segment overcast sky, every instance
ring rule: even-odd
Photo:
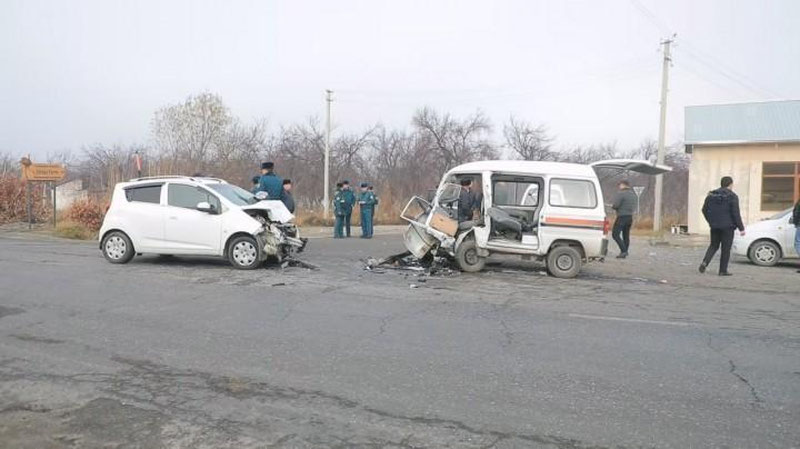
[[[273,127],[324,113],[324,88],[335,89],[334,120],[339,131],[358,131],[380,120],[390,126],[408,127],[415,108],[427,105],[462,116],[480,108],[492,118],[499,141],[502,123],[512,114],[522,119],[547,124],[561,146],[615,142],[624,148],[657,136],[661,64],[659,39],[677,32],[669,95],[668,142],[682,139],[684,105],[800,98],[800,0],[711,1],[599,0],[571,1],[497,1],[378,0],[292,1],[109,0],[81,1],[0,0],[0,152],[44,154],[68,149],[78,153],[82,145],[148,143],[153,110],[205,90],[218,93],[237,116],[246,121],[265,117]]]

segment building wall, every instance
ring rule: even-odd
[[[80,200],[86,200],[88,197],[88,191],[83,188],[83,180],[77,179],[56,186],[56,206],[59,211],[66,209],[74,202]]]
[[[761,211],[762,162],[800,161],[800,143],[787,143],[783,144],[747,144],[725,145],[694,145],[689,173],[688,204],[688,224],[690,233],[704,233],[708,231],[708,226],[702,214],[701,209],[706,195],[709,191],[719,187],[719,182],[722,176],[732,176],[734,180],[733,190],[739,195],[742,218],[746,225],[774,215],[775,211]]]

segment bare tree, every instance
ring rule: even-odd
[[[551,161],[557,159],[552,149],[553,138],[548,135],[546,126],[542,125],[533,125],[529,123],[520,121],[511,116],[508,122],[504,127],[503,132],[507,146],[511,148],[520,159],[534,161]]]
[[[416,112],[413,122],[419,133],[428,139],[431,145],[430,149],[436,152],[439,158],[437,165],[443,169],[447,169],[459,164],[479,159],[490,159],[496,157],[497,152],[491,144],[488,138],[491,131],[491,125],[487,117],[480,110],[462,120],[455,119],[447,113],[441,114],[428,107],[424,107]]]
[[[152,129],[157,148],[162,155],[168,154],[173,164],[172,170],[178,171],[183,170],[189,171],[202,170],[208,158],[219,145],[232,122],[231,114],[218,95],[206,92],[195,96],[191,96],[183,103],[167,106],[156,111],[152,124]]]

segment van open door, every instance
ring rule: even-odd
[[[672,171],[671,167],[664,165],[659,165],[645,160],[629,159],[612,159],[608,160],[599,161],[589,164],[589,165],[596,169],[600,168],[605,169],[612,169],[630,171],[636,172],[649,175],[656,175],[666,173]]]

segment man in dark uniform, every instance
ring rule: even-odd
[[[295,211],[295,203],[291,191],[292,187],[292,183],[290,179],[283,179],[283,191],[281,199],[284,204],[293,215]]]
[[[275,174],[274,169],[274,162],[265,162],[261,164],[261,170],[262,174],[259,181],[259,191],[263,191],[267,193],[270,200],[280,200],[283,192],[283,184],[282,179]]]
[[[252,182],[251,193],[256,194],[259,190],[260,178],[261,177],[257,175],[252,178]]]
[[[344,200],[344,213],[345,211],[344,220],[344,228],[346,237],[351,237],[351,218],[352,212],[356,202],[356,198],[354,193],[350,187],[349,179],[342,182],[342,196]]]
[[[345,202],[342,191],[343,183],[336,183],[336,189],[334,194],[333,203],[335,219],[334,230],[334,238],[344,238],[343,232],[345,212]]]
[[[719,271],[719,276],[730,276],[728,266],[735,230],[739,229],[741,235],[745,236],[745,228],[741,219],[738,196],[732,191],[733,179],[728,176],[721,178],[721,187],[708,193],[702,209],[703,214],[710,227],[710,244],[703,260],[698,270],[703,273],[718,249],[721,248]]]
[[[633,216],[637,209],[637,195],[631,188],[630,183],[626,180],[621,180],[618,185],[619,190],[613,200],[612,207],[615,211],[617,216],[612,231],[612,238],[616,242],[620,249],[620,254],[616,257],[622,259],[627,257],[630,244],[630,231],[633,221]]]
[[[372,238],[373,234],[373,226],[372,221],[374,213],[375,197],[373,192],[368,187],[368,183],[365,182],[361,184],[361,190],[359,194],[358,201],[360,209],[361,223],[362,233],[361,238]]]

